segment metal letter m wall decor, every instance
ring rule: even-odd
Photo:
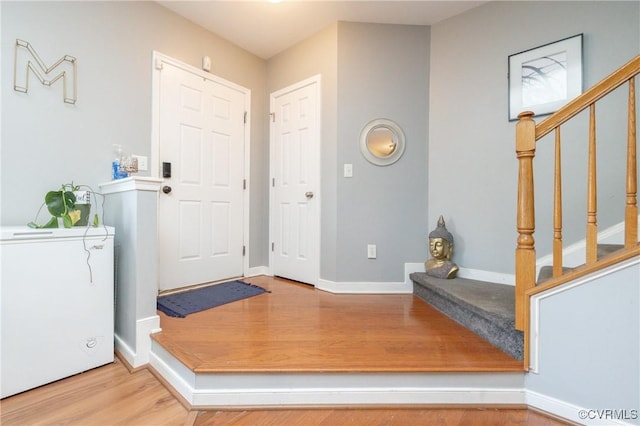
[[[33,48],[30,43],[16,38],[14,64],[14,90],[25,93],[27,93],[29,88],[29,79],[31,71],[36,76],[41,83],[46,86],[50,86],[62,78],[63,85],[63,99],[65,103],[75,104],[77,99],[76,58],[69,55],[65,55],[48,68],[46,66]],[[61,72],[52,74],[57,68]],[[69,78],[72,84],[67,83]]]

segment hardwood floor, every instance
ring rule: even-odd
[[[478,371],[521,371],[523,365],[444,317],[411,295],[332,295],[303,285],[268,277],[256,277],[248,280],[272,292],[179,319],[161,316],[163,331],[154,338],[169,345],[197,369],[209,371],[293,371]],[[5,425],[200,425],[389,425],[562,425],[566,423],[524,407],[403,407],[233,410],[190,411],[146,368],[131,372],[119,361],[0,401],[0,424]]]
[[[492,407],[456,408],[419,407],[409,408],[352,409],[242,410],[189,411],[175,399],[172,395],[146,368],[130,373],[119,360],[114,363],[29,391],[0,400],[0,424],[7,426],[46,425],[109,426],[119,425],[136,426],[186,425],[208,426],[221,425],[246,426],[284,426],[385,425],[446,425],[450,426],[487,425],[497,426],[506,425],[556,426],[569,424],[530,409],[504,409]]]
[[[143,369],[131,374],[118,359],[116,362],[63,380],[6,398],[0,401],[1,416],[0,423],[5,426],[15,425],[94,425],[182,425],[190,412],[150,373],[149,369]]]
[[[198,373],[228,372],[452,372],[523,371],[523,362],[514,359],[411,294],[396,295],[331,294],[309,286],[282,279],[259,275],[245,280],[250,283],[262,286],[271,292],[190,315],[185,318],[173,318],[160,313],[162,332],[152,337],[189,368]]]
[[[303,426],[307,425],[328,426],[348,425],[385,426],[441,425],[452,426],[505,426],[518,425],[555,426],[568,424],[534,411],[525,409],[471,408],[463,409],[441,408],[426,409],[421,407],[412,409],[334,409],[266,411],[230,411],[202,412],[196,417],[194,425],[199,426],[213,426],[224,425],[243,426],[270,425],[277,426],[290,425]]]

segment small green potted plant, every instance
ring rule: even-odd
[[[32,228],[58,228],[60,219],[65,228],[70,228],[74,226],[87,226],[91,207],[89,200],[89,193],[95,194],[90,188],[82,185],[76,185],[72,184],[63,184],[59,190],[46,192],[45,201],[38,211],[34,220],[27,225]],[[50,220],[43,225],[38,225],[37,222],[40,213],[45,205],[52,216]],[[93,227],[98,226],[99,222],[97,212],[93,219]]]

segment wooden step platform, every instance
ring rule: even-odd
[[[277,278],[262,276],[245,280],[263,287],[271,292],[180,318],[172,318],[160,313],[162,331],[152,336],[151,363],[188,402],[196,406],[294,405],[455,403],[466,398],[465,403],[474,403],[475,398],[487,398],[501,404],[521,403],[524,374],[523,364],[440,313],[414,295],[368,295],[330,294],[309,286]]]

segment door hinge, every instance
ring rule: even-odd
[[[275,187],[275,178],[272,178],[272,187]]]
[[[269,115],[271,116],[273,124],[274,122],[275,124],[275,112],[271,112]]]
[[[161,71],[163,68],[163,63],[161,59],[157,58],[156,58],[155,62],[155,66],[156,70],[157,70]]]
[[[242,252],[242,256],[245,256],[246,254],[246,246],[243,245]]]
[[[272,252],[274,251],[275,247],[275,243],[273,242],[272,241],[271,248]]]
[[[247,188],[247,183],[246,179],[243,179],[243,190],[246,190]]]
[[[248,113],[246,110],[244,113],[244,124],[248,123],[247,122],[247,117]]]

